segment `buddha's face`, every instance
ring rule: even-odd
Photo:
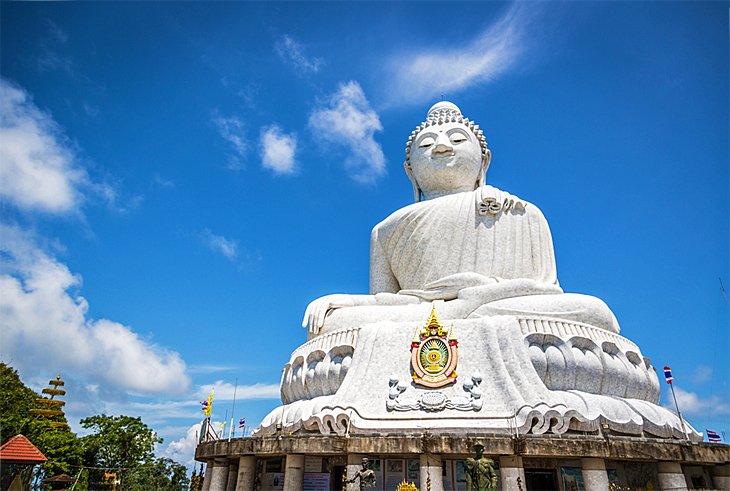
[[[482,155],[479,141],[472,131],[461,123],[451,122],[427,127],[418,134],[413,144],[410,156],[410,165],[413,177],[422,191],[426,199],[464,191],[473,190],[483,165]]]

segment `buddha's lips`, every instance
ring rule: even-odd
[[[449,154],[437,156],[432,156],[431,159],[433,162],[440,163],[447,163],[454,159],[455,155],[454,153],[449,153]]]

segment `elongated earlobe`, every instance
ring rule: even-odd
[[[404,164],[404,169],[413,187],[414,198],[414,202],[419,203],[421,200],[421,190],[418,185],[413,174],[411,169],[407,161]]]
[[[477,188],[486,184],[486,174],[490,164],[491,160],[491,151],[487,149],[482,160],[482,165],[476,184]]]

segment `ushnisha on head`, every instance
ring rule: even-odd
[[[472,121],[462,115],[460,110],[454,103],[443,101],[435,104],[429,109],[426,120],[412,132],[407,142],[404,168],[413,186],[415,202],[449,194],[473,190],[484,184],[486,172],[492,157],[482,130]]]

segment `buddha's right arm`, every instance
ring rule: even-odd
[[[370,294],[376,294],[382,292],[396,293],[401,290],[398,281],[392,271],[385,252],[379,238],[379,226],[377,226],[371,231],[370,254]]]
[[[302,323],[303,328],[309,327],[309,332],[316,335],[323,327],[328,313],[339,308],[364,306],[387,305],[397,305],[416,304],[422,302],[419,298],[412,296],[393,293],[378,293],[374,295],[354,294],[337,294],[327,295],[310,302],[305,311]]]

